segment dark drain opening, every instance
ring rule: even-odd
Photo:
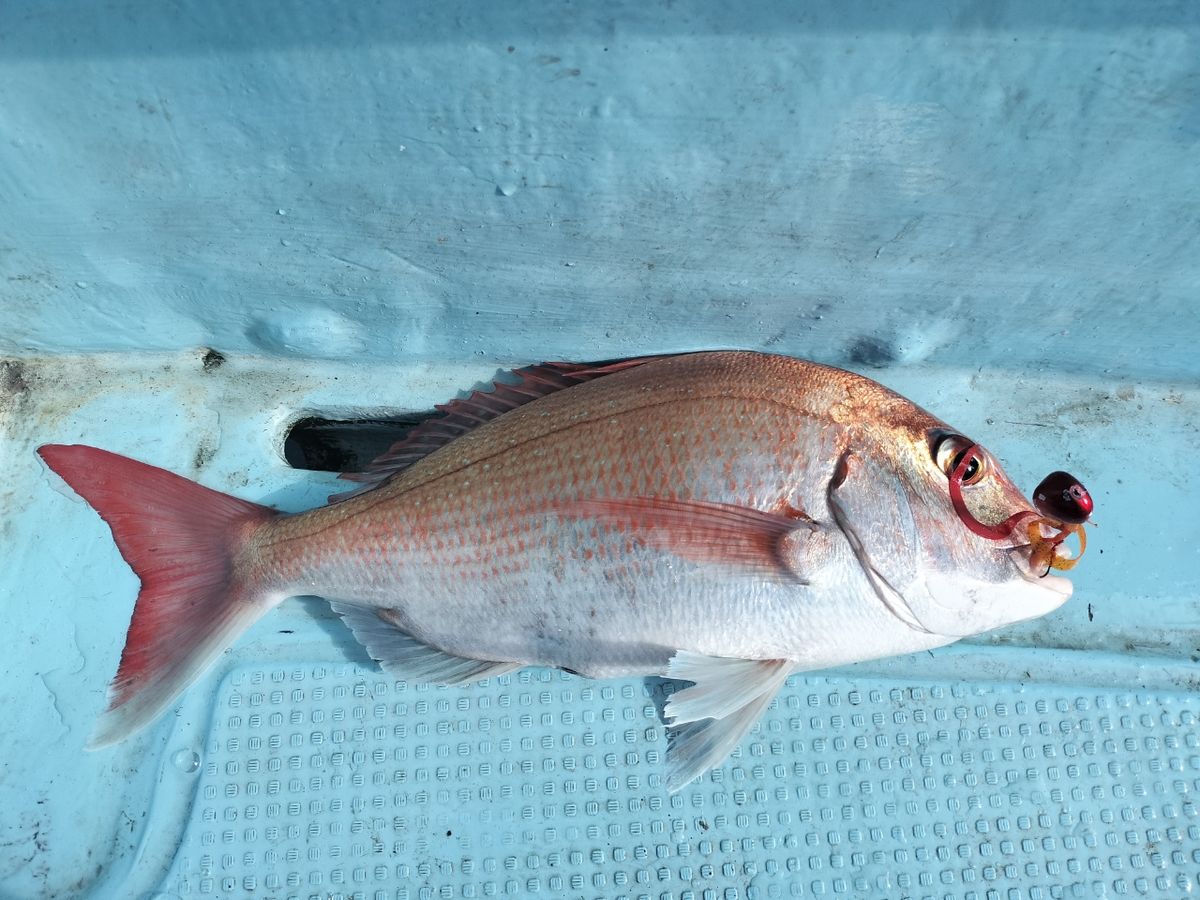
[[[338,472],[361,472],[368,464],[406,436],[412,429],[430,419],[440,417],[442,413],[430,412],[393,417],[336,420],[317,417],[309,417],[296,421],[285,436],[283,451],[287,463],[297,469]]]

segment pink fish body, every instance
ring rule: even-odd
[[[111,744],[155,719],[252,622],[290,595],[326,596],[375,660],[399,677],[458,684],[528,665],[561,667],[593,678],[661,674],[695,683],[672,696],[665,713],[673,731],[669,784],[675,789],[725,758],[760,715],[790,673],[926,649],[1053,610],[1071,594],[1068,580],[1031,571],[1028,543],[985,540],[962,526],[949,497],[944,441],[966,439],[910,402],[861,376],[800,360],[746,352],[711,352],[593,366],[554,364],[519,371],[521,382],[447,405],[447,419],[427,423],[377,462],[359,493],[290,517],[201,487],[167,472],[90,447],[46,445],[41,456],[109,522],[121,553],[143,580],[124,654],[93,745]],[[988,456],[981,476],[963,492],[976,518],[997,522],[1032,507]]]

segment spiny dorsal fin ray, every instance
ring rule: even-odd
[[[417,425],[403,438],[369,464],[361,473],[344,473],[341,478],[360,483],[357,488],[329,496],[329,502],[338,502],[373,489],[419,460],[473,429],[518,407],[548,395],[661,357],[649,356],[592,363],[551,362],[515,369],[509,375],[520,380],[515,383],[495,381],[490,390],[477,390],[467,397],[434,406],[444,416]]]

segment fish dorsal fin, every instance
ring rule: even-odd
[[[414,638],[401,629],[388,610],[332,602],[331,606],[343,619],[358,640],[390,676],[417,683],[464,684],[517,670],[522,667],[521,663],[481,660],[455,656],[432,647]]]
[[[358,473],[344,473],[341,478],[360,483],[357,488],[328,497],[330,502],[341,501],[373,489],[427,455],[477,427],[529,402],[570,387],[630,368],[660,357],[650,356],[591,363],[549,362],[513,370],[508,374],[517,381],[496,380],[490,390],[478,390],[465,397],[434,406],[444,416],[424,421]]]
[[[672,792],[680,790],[695,778],[721,763],[736,747],[761,716],[795,667],[795,662],[786,659],[752,660],[721,658],[680,651],[673,656],[668,666],[667,677],[695,682],[692,686],[673,694],[663,711],[670,731],[668,789]]]

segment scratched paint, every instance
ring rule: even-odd
[[[757,0],[735,14],[717,4],[612,3],[594,20],[561,3],[525,2],[527,15],[459,0],[397,14],[393,5],[336,7],[298,16],[225,0],[190,0],[125,21],[90,3],[50,17],[35,0],[0,4],[0,292],[0,351],[23,353],[216,346],[230,352],[386,360],[531,359],[546,355],[601,358],[655,351],[738,345],[867,366],[992,364],[1100,376],[1189,377],[1194,371],[1192,340],[1168,323],[1192,313],[1200,270],[1200,167],[1195,4],[1174,2],[1136,11],[1114,0],[1073,7],[1019,0],[985,4],[797,4]]]

